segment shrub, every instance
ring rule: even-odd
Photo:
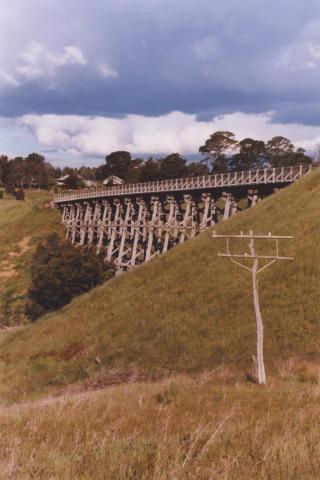
[[[101,255],[97,255],[92,249],[75,248],[70,242],[60,240],[57,234],[51,234],[45,241],[39,244],[33,257],[31,272],[32,276],[32,284],[28,291],[28,300],[26,308],[26,313],[29,318],[34,321],[46,312],[58,309],[64,305],[70,302],[72,298],[82,293],[90,290],[113,276],[114,272],[111,263],[106,263]]]
[[[25,194],[23,189],[18,189],[20,190],[15,190],[13,194],[16,200],[24,201],[25,199]]]
[[[25,194],[23,188],[15,189],[17,188],[13,185],[8,183],[6,184],[5,185],[5,190],[6,194],[12,195],[16,200],[20,200],[24,201],[25,199]]]

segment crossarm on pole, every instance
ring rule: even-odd
[[[273,264],[276,260],[277,259],[273,259],[257,271],[257,275],[258,274]]]
[[[293,237],[291,236],[284,236],[270,235],[272,234],[266,235],[247,235],[243,234],[237,235],[229,235],[217,234],[216,235],[215,230],[212,235],[212,238],[226,238],[253,239],[251,238],[258,239],[274,239],[272,240],[279,239],[293,239]]]
[[[230,258],[230,261],[235,264],[247,270],[251,273],[252,271],[252,269],[244,265],[237,261],[232,258]]]
[[[259,258],[257,259],[284,260],[294,260],[294,258],[293,257],[289,257],[270,255],[259,255],[239,254],[234,254],[222,253],[218,253],[218,256],[223,257],[232,257],[239,258],[254,259]]]

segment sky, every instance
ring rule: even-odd
[[[296,145],[312,151],[320,141],[320,0],[25,0],[0,0],[0,151],[10,156],[25,155],[33,151],[39,152],[56,165],[102,164],[104,156],[115,150],[128,150],[136,156],[161,155],[176,152],[188,156],[195,154],[211,133],[221,129],[233,131],[239,140],[249,137],[267,140],[276,135],[288,136]]]

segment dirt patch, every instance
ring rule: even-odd
[[[7,261],[5,261],[0,264],[0,278],[5,279],[9,279],[11,278],[17,273],[14,265]]]
[[[61,355],[64,360],[70,360],[77,355],[81,353],[85,350],[85,347],[83,345],[79,344],[73,344],[62,352],[62,355]]]
[[[19,257],[21,256],[28,251],[31,247],[29,244],[32,239],[32,237],[30,236],[25,236],[21,241],[17,243],[18,251],[13,251],[9,252],[9,257]]]

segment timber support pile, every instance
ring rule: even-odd
[[[238,172],[144,183],[132,184],[89,190],[83,190],[55,195],[54,205],[62,210],[62,221],[66,229],[66,236],[74,245],[87,246],[95,246],[98,252],[105,252],[106,260],[114,262],[118,269],[125,270],[145,262],[157,255],[164,253],[170,248],[195,236],[200,232],[216,224],[220,219],[225,220],[239,211],[238,200],[247,197],[249,206],[253,206],[264,196],[291,183],[310,171],[311,167],[306,166],[275,168],[243,172]]]

